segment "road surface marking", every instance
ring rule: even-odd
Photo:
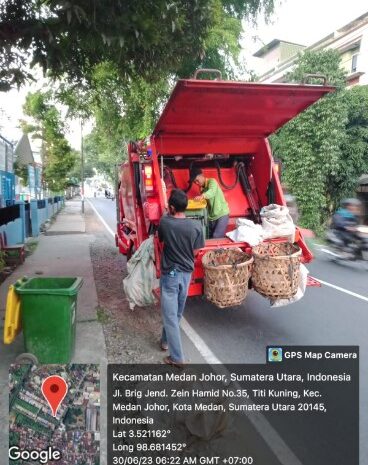
[[[93,204],[91,203],[89,199],[86,199],[89,204],[93,209],[94,211],[97,215],[105,227],[111,235],[115,238],[115,233],[110,227],[101,215],[97,210]]]
[[[250,415],[244,412],[243,413],[261,436],[274,454],[283,465],[302,465],[302,464],[278,433],[268,421],[262,413],[258,412],[254,412]],[[228,370],[224,366],[223,362],[220,361],[201,337],[188,322],[185,318],[183,318],[181,324],[182,329],[208,364],[211,365],[214,371],[229,374]],[[234,383],[235,388],[241,389],[240,383]],[[248,404],[255,404],[250,400],[244,400]]]
[[[193,343],[200,354],[205,359],[207,363],[211,364],[223,364],[215,355],[199,335],[194,329],[188,322],[184,317],[182,320],[181,326],[183,330],[187,336]]]
[[[278,459],[282,465],[303,465],[277,432],[263,415],[263,414],[254,411],[252,415],[245,414],[256,430],[262,437],[271,450]],[[219,368],[223,370],[224,365],[216,356],[205,342],[189,323],[185,318],[183,318],[181,324],[182,329],[204,359],[206,363],[212,366],[215,370]],[[91,202],[87,199],[88,202],[110,234],[115,238],[115,234]]]
[[[338,258],[341,256],[329,250],[324,248],[320,248],[321,251],[325,253],[333,256]]]
[[[330,283],[326,282],[315,276],[315,279],[319,281],[322,284],[352,296],[364,301],[368,302],[368,297],[361,295],[343,288]]]

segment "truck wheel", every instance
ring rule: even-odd
[[[136,250],[134,244],[132,244],[126,256],[127,260],[128,262],[134,254]]]
[[[36,356],[30,353],[24,353],[17,356],[17,358],[15,360],[15,364],[30,364],[37,365],[39,364],[38,360]]]

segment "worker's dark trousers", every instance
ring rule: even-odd
[[[226,215],[221,217],[216,220],[212,221],[209,222],[210,238],[221,238],[225,237],[225,234],[226,230],[229,220],[229,215]]]

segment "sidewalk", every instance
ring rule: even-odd
[[[79,293],[77,314],[76,349],[72,363],[101,363],[101,375],[103,375],[103,368],[107,362],[105,342],[102,327],[98,320],[96,311],[98,304],[97,296],[89,250],[93,236],[86,234],[85,221],[81,211],[81,201],[67,201],[64,209],[58,215],[54,223],[45,234],[40,236],[36,250],[0,287],[0,329],[1,333],[0,352],[0,450],[7,450],[8,444],[8,371],[9,366],[19,354],[25,352],[22,334],[18,335],[14,343],[7,346],[3,344],[3,335],[5,304],[8,287],[21,277],[44,276],[78,276],[83,278],[84,283]]]

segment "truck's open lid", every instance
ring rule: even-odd
[[[267,84],[189,79],[178,81],[153,132],[153,136],[161,138],[193,137],[195,140],[202,137],[209,138],[231,137],[253,139],[265,138],[326,94],[336,89],[331,86],[281,84]]]

